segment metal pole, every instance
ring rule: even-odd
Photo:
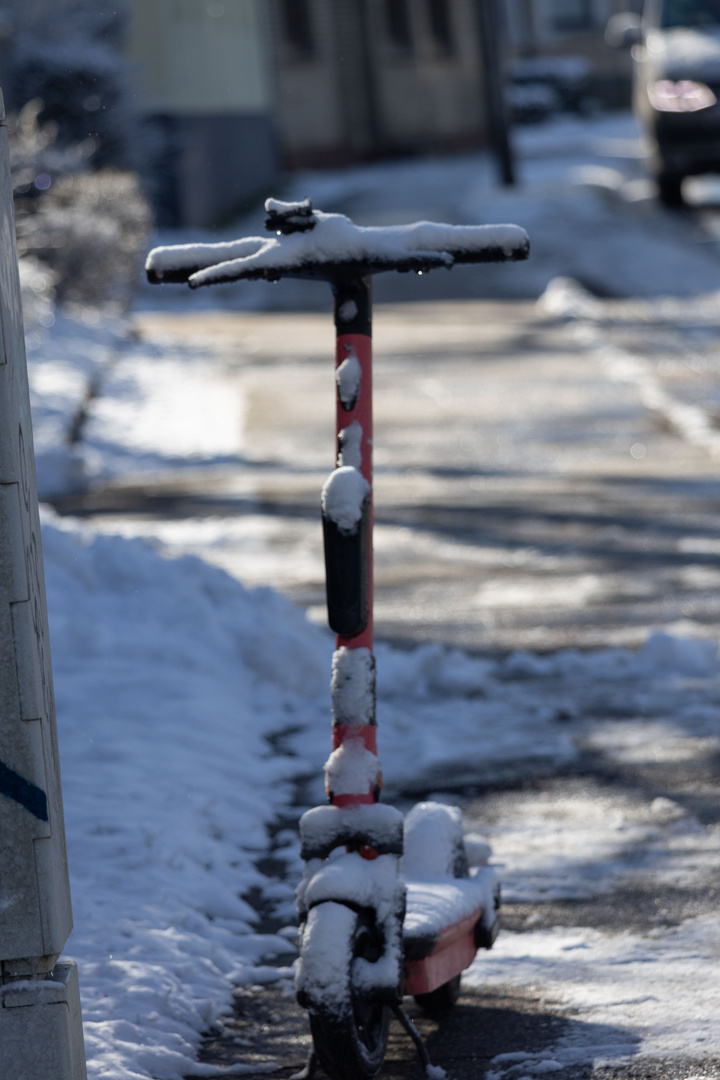
[[[0,458],[0,792],[0,1073],[11,1080],[87,1080],[76,964],[58,961],[72,926],[58,758],[53,689],[28,386],[15,239],[7,128],[0,122]]]
[[[482,65],[487,119],[491,144],[496,157],[501,183],[505,186],[515,185],[515,170],[508,128],[507,112],[503,92],[502,49],[498,0],[476,0],[475,5]]]

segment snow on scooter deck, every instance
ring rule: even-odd
[[[471,964],[479,947],[490,948],[499,927],[496,905],[498,882],[495,872],[489,867],[477,869],[471,877],[462,879],[442,879],[406,880],[407,894],[407,908],[403,924],[404,994],[426,994],[442,985]]]

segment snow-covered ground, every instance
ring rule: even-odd
[[[329,635],[271,589],[251,589],[204,559],[177,555],[184,545],[165,526],[144,525],[145,540],[116,534],[45,512],[44,542],[75,925],[66,953],[79,960],[90,1080],[168,1080],[223,1073],[196,1060],[201,1034],[231,1008],[232,987],[289,979],[294,953],[285,936],[256,934],[257,915],[241,897],[256,889],[292,923],[292,885],[261,875],[254,862],[267,849],[267,824],[295,816],[293,777],[309,777],[319,800],[320,769],[329,749]],[[715,642],[685,640],[659,632],[637,652],[621,649],[481,659],[431,644],[407,651],[378,646],[380,753],[391,794],[425,775],[429,785],[505,782],[571,768],[588,746],[618,760],[715,754],[719,744],[720,663]],[[629,295],[660,295],[679,283],[685,296],[720,290],[720,261],[672,221],[630,218],[605,198],[644,199],[630,120],[611,118],[586,126],[566,122],[522,135],[527,186],[503,195],[491,188],[490,164],[481,157],[377,167],[298,181],[324,209],[349,209],[359,220],[396,221],[403,207],[437,206],[453,182],[456,190],[447,217],[475,222],[510,220],[527,227],[539,250],[538,265],[516,294],[537,296],[553,276],[570,274]],[[45,496],[73,488],[79,481],[222,470],[238,458],[244,403],[225,394],[222,367],[208,354],[172,343],[163,349],[128,339],[125,327],[48,314],[28,334],[39,485]],[[720,1002],[712,971],[718,958],[720,918],[706,912],[673,928],[615,933],[580,927],[505,932],[467,975],[470,983],[530,986],[583,1020],[543,1055],[496,1059],[491,1066],[497,1080],[540,1076],[580,1062],[618,1061],[635,1054],[704,1058],[720,1056]],[[651,874],[656,882],[702,882],[717,864],[717,831],[667,799],[627,805],[588,797],[569,808],[548,802],[545,819],[521,804],[488,825],[508,901],[529,903],[582,896]],[[297,844],[290,828],[275,839],[292,881],[299,871]],[[251,284],[217,302],[251,304]],[[584,174],[604,153],[615,173]],[[306,294],[278,289],[279,304],[296,305]],[[179,287],[167,304],[195,302]],[[87,411],[80,441],[70,437]]]
[[[44,525],[45,556],[76,929],[67,952],[79,960],[91,1077],[161,1079],[217,1073],[193,1061],[200,1033],[230,1007],[231,987],[288,978],[294,953],[284,938],[252,933],[257,916],[237,895],[259,887],[292,923],[292,887],[268,881],[252,864],[266,846],[265,824],[288,813],[294,775],[318,776],[328,748],[330,637],[270,589],[248,591],[222,571],[193,558],[170,559],[141,541],[103,535],[47,514]],[[681,641],[659,634],[638,654],[615,650],[586,655],[570,652],[545,658],[519,653],[494,663],[428,645],[407,653],[379,646],[380,754],[392,788],[417,782],[418,775],[478,783],[552,773],[572,763],[584,734],[617,747],[619,735],[640,754],[649,744],[677,755],[700,739],[707,753],[716,752],[720,665],[714,643]],[[566,1063],[629,1053],[720,1053],[720,1036],[708,1024],[719,1009],[710,960],[717,959],[717,916],[705,916],[651,939],[579,929],[504,935],[470,972],[469,981],[542,985],[551,998],[584,1008],[596,1041],[559,1046],[553,1057]],[[616,809],[588,805],[588,820],[554,823],[509,819],[492,831],[507,900],[578,896],[649,868],[622,855],[639,828],[647,841],[645,861],[658,861],[669,880],[686,879],[700,859],[710,871],[717,863],[717,829],[704,830],[678,808],[658,802],[638,824]],[[620,699],[635,723],[583,718],[587,700],[611,713]],[[284,846],[291,871],[298,872],[297,846],[289,833]],[[614,1033],[612,1046],[601,1040],[602,1024]],[[668,1006],[679,994],[683,1011]],[[527,1060],[522,1075],[535,1075]]]

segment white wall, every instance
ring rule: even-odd
[[[270,56],[264,0],[130,0],[133,14],[127,52],[131,63],[135,64],[135,78],[141,109],[147,112],[192,115],[227,113],[266,112],[271,106]]]

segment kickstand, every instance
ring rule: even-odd
[[[298,1072],[291,1075],[290,1080],[311,1080],[314,1076],[317,1067],[318,1061],[314,1046],[309,1052],[305,1066]]]
[[[410,1018],[399,1005],[392,1007],[392,1012],[410,1037],[414,1044],[423,1069],[424,1074],[427,1076],[432,1067],[426,1047],[419,1032]]]

